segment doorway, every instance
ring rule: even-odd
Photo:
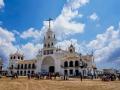
[[[54,66],[50,66],[49,68],[49,72],[52,73],[54,73],[55,69]]]

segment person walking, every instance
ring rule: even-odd
[[[80,71],[79,75],[80,73],[80,79],[82,83],[83,76],[82,78],[82,73]]]

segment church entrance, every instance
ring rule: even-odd
[[[48,72],[52,73],[55,72],[55,64],[54,59],[50,56],[48,56],[44,58],[41,65],[41,72],[44,73],[50,73]]]
[[[49,72],[52,73],[54,73],[54,66],[50,66],[49,68]]]

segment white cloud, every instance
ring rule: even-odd
[[[92,13],[89,17],[90,19],[94,21],[99,19],[98,15],[94,12],[95,13]]]
[[[13,33],[7,30],[2,28],[1,26],[0,29],[0,58],[1,56],[4,60],[5,64],[9,64],[8,63],[9,54],[14,53],[16,51],[16,47],[11,43],[14,42],[15,42],[15,38]]]
[[[88,0],[68,0],[66,4],[64,5],[60,15],[54,20],[51,26],[52,26],[52,29],[56,34],[59,40],[64,38],[70,35],[72,35],[78,33],[82,33],[84,31],[85,25],[86,24],[75,21],[75,18],[79,17],[78,18],[83,16],[82,14],[78,13],[79,8],[85,5],[90,1]],[[33,28],[31,28],[26,31],[22,33],[21,37],[25,39],[28,38],[32,37],[32,38],[36,39],[41,38],[40,35],[41,37],[46,30],[48,26],[48,22],[44,21],[43,24],[44,24],[41,30],[36,30]]]
[[[40,31],[36,30],[33,28],[29,28],[29,29],[23,32],[20,37],[24,39],[30,38],[31,37],[35,38],[39,38],[40,34]]]
[[[96,37],[96,39],[91,41],[88,45],[88,47],[94,48],[95,50],[95,55],[96,61],[102,61],[112,60],[112,58],[110,58],[110,60],[109,59],[109,57],[114,57],[117,58],[117,55],[116,57],[117,53],[116,55],[111,55],[114,53],[119,51],[117,51],[120,47],[120,28],[117,29],[117,30],[113,27],[115,26],[110,26],[106,31],[106,32],[102,34],[98,34]]]
[[[13,30],[13,33],[17,35],[20,35],[20,32],[16,31],[18,30]]]
[[[78,17],[78,18],[82,18],[83,16],[83,14],[79,14]]]
[[[18,48],[23,54],[24,52],[25,58],[26,59],[31,59],[37,56],[35,55],[37,54],[39,49],[42,48],[42,44],[38,44],[28,43],[24,45],[23,44],[20,48],[19,44],[18,46],[16,46],[12,43],[16,41],[14,33],[15,35],[16,31],[13,31],[13,33],[7,30],[2,28],[1,26],[0,29],[0,58],[1,56],[4,62],[6,66],[7,65],[9,61],[9,55],[16,52]]]
[[[61,37],[72,35],[76,33],[82,33],[84,31],[85,25],[84,23],[81,23],[74,20],[76,17],[79,17],[83,14],[78,13],[79,8],[85,5],[90,1],[88,0],[68,0],[67,4],[65,4],[62,10],[60,15],[54,20],[53,25],[53,30],[57,33],[57,37],[58,35],[60,40],[61,36],[63,36]]]
[[[42,44],[38,44],[28,43],[24,45],[22,45],[21,50],[24,54],[25,58],[26,59],[30,59],[35,58],[38,53],[38,50],[42,48],[43,45]],[[28,54],[28,52],[29,52],[29,53]]]
[[[4,0],[0,0],[0,10],[4,5]]]
[[[9,30],[3,29],[1,26],[0,28],[0,38],[2,41],[3,42],[7,42],[5,43],[9,42],[7,43],[15,41],[15,38],[13,33],[8,31]]]

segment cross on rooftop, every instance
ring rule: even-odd
[[[45,20],[49,22],[49,30],[51,26],[50,27],[51,21],[54,19],[50,18],[47,20]]]

